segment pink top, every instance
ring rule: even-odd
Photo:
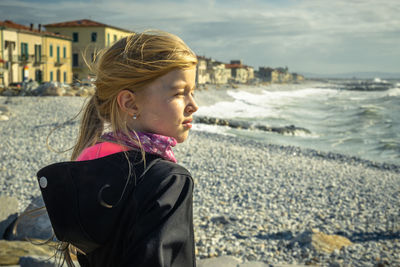
[[[82,161],[91,160],[107,156],[113,154],[121,152],[131,150],[127,147],[121,145],[109,142],[103,142],[87,148],[82,151],[82,152],[76,160],[77,161]]]

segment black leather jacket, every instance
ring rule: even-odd
[[[138,151],[128,151],[128,156],[123,152],[92,160],[55,163],[40,170],[37,175],[48,214],[57,238],[62,241],[70,242],[87,254],[78,254],[78,260],[81,266],[195,266],[192,202],[193,181],[190,173],[180,165],[161,159],[154,155],[146,154],[146,169],[142,160],[142,156]]]

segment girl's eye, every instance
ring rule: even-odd
[[[183,96],[184,94],[184,92],[179,92],[174,95],[176,96]]]

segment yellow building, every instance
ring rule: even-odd
[[[73,76],[74,80],[81,80],[89,79],[91,75],[88,67],[85,62],[84,57],[88,63],[92,62],[96,51],[112,45],[116,41],[132,33],[131,31],[126,30],[87,19],[82,20],[71,21],[44,25],[47,31],[71,37],[72,39],[72,58]]]
[[[0,84],[7,86],[11,83],[32,80],[40,82],[57,81],[71,83],[72,79],[71,48],[71,41],[69,37],[54,34],[54,33],[42,31],[40,25],[38,29],[34,29],[32,23],[29,27],[5,20],[4,22],[0,21],[0,39],[1,43],[0,48]],[[60,55],[66,57],[56,57],[49,48],[50,45],[54,45],[55,49],[60,49]]]
[[[71,40],[62,38],[58,35],[48,33],[43,36],[43,52],[45,56],[45,65],[43,76],[44,81],[57,81],[67,83],[72,83],[72,51]]]

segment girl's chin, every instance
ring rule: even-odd
[[[188,132],[184,135],[182,135],[175,138],[177,142],[177,143],[181,143],[185,141],[186,140],[188,136]]]

